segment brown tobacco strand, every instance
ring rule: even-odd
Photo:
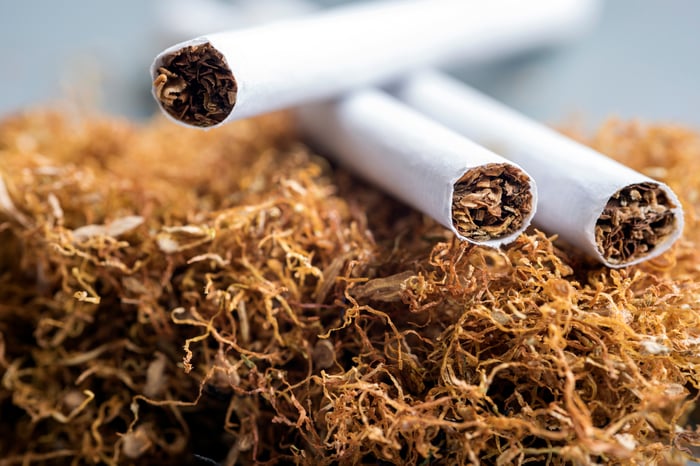
[[[191,125],[205,127],[212,126],[221,122],[230,114],[236,102],[237,84],[224,58],[213,46],[206,44],[185,47],[165,56],[153,84],[156,96],[164,108],[172,117]]]
[[[653,183],[643,183],[628,186],[611,197],[596,224],[596,241],[599,249],[605,258],[613,264],[624,263],[645,256],[674,232],[676,220],[672,211],[674,207],[663,190]]]
[[[504,237],[520,229],[532,209],[533,198],[530,188],[530,180],[520,169],[507,164],[490,164],[485,166],[471,169],[455,184],[452,207],[452,216],[455,227],[464,236],[473,240],[483,241]]]

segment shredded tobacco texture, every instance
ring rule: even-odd
[[[314,156],[296,139],[284,114],[240,122],[205,133],[158,121],[142,128],[119,120],[31,112],[0,123],[0,464],[346,464],[683,464],[698,441],[693,408],[700,386],[700,237],[696,213],[700,203],[700,137],[684,129],[611,122],[591,142],[602,151],[669,184],[679,194],[689,215],[685,237],[670,252],[639,266],[610,270],[532,230],[501,251],[466,244],[438,225]]]
[[[213,126],[225,120],[232,110],[236,102],[237,84],[222,54],[208,43],[184,47],[164,57],[162,64],[153,83],[156,96],[166,111],[173,117],[188,124],[201,127]]]
[[[452,216],[455,227],[460,234],[472,240],[483,241],[505,237],[520,229],[533,208],[533,197],[530,188],[530,180],[524,172],[509,164],[490,164],[469,170],[455,185],[452,206]]]
[[[675,206],[671,203],[666,194],[656,183],[642,183],[629,186],[621,190],[611,197],[596,224],[595,234],[598,248],[606,259],[615,264],[625,263],[646,255],[670,236],[675,229],[675,216],[672,210]]]

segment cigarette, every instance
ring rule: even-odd
[[[304,106],[296,111],[303,132],[330,157],[392,195],[431,217],[454,232],[459,239],[473,243],[494,247],[513,241],[529,224],[534,214],[537,203],[537,191],[533,179],[520,167],[419,114],[385,93],[373,90],[361,90],[337,101]]]
[[[592,0],[488,0],[406,0],[377,2],[341,8],[308,16],[251,28],[207,35],[173,46],[157,56],[151,68],[154,95],[162,110],[175,121],[199,127],[211,127],[233,120],[323,99],[371,84],[385,82],[427,65],[447,64],[456,60],[472,62],[494,57],[571,37],[587,26],[596,9],[597,2]]]
[[[395,96],[431,118],[487,147],[497,148],[498,153],[519,164],[533,176],[539,188],[539,206],[533,222],[544,230],[559,234],[561,238],[587,252],[609,267],[618,268],[632,265],[657,256],[669,249],[682,233],[684,220],[680,201],[670,188],[550,129],[527,118],[457,81],[435,72],[427,71],[413,76],[392,90]]]

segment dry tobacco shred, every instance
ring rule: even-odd
[[[510,164],[489,164],[468,171],[454,186],[452,209],[453,222],[458,232],[469,239],[483,241],[505,237],[520,229],[533,207],[533,199],[529,180],[526,174]]]
[[[608,270],[533,230],[502,251],[467,245],[433,222],[337,170],[299,144],[284,115],[244,121],[205,133],[159,122],[140,128],[121,121],[93,118],[82,121],[52,113],[30,113],[0,122],[0,423],[0,464],[247,464],[262,463],[327,465],[334,464],[683,464],[699,436],[689,424],[700,385],[700,237],[695,211],[700,207],[700,137],[684,129],[610,122],[592,144],[630,165],[660,177],[679,194],[689,215],[685,239],[664,256],[628,269]]]
[[[156,95],[165,110],[174,118],[194,126],[205,127],[212,126],[221,122],[230,114],[236,102],[237,84],[231,71],[221,53],[209,44],[187,46],[165,56],[153,84]]]
[[[655,183],[642,183],[629,186],[619,191],[611,197],[596,224],[595,234],[598,248],[606,259],[615,264],[625,263],[646,255],[658,245],[664,242],[674,231],[676,219],[672,210],[675,206],[670,201],[663,190]]]

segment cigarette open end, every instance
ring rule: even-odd
[[[516,167],[508,164],[488,164],[470,170],[455,184],[452,205],[452,220],[457,231],[466,238],[476,241],[485,241],[505,237],[521,229],[533,208],[533,197],[529,176]]]
[[[165,110],[175,119],[194,126],[205,127],[213,126],[225,120],[235,106],[237,91],[237,83],[222,54],[208,43],[184,47],[163,57],[153,83],[155,94]]]
[[[666,193],[657,183],[642,183],[628,186],[614,194],[609,200],[597,222],[595,232],[597,246],[604,258],[612,264],[620,265],[645,256],[651,252],[658,245],[662,243],[676,230],[677,220],[673,210],[676,206],[670,201]]]

